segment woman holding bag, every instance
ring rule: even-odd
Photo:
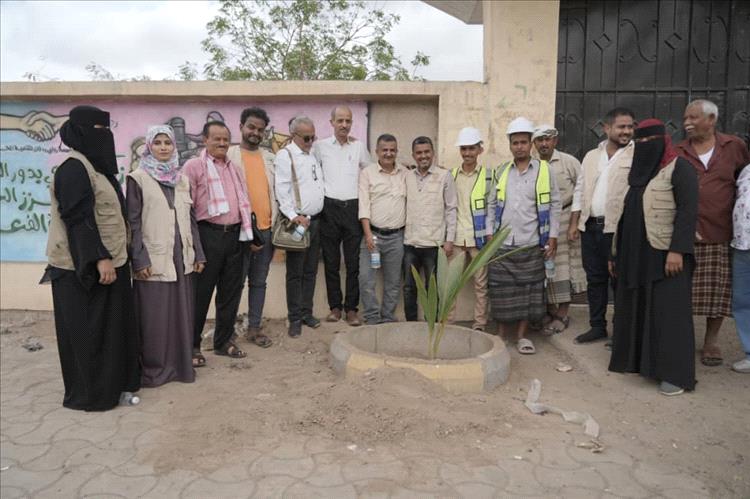
[[[171,381],[193,382],[195,377],[194,367],[202,367],[206,360],[192,359],[192,349],[194,318],[194,301],[193,272],[202,272],[205,261],[192,205],[189,181],[180,171],[173,129],[165,124],[148,128],[145,150],[137,169],[128,175],[127,184],[128,218],[132,233],[130,248],[134,276],[135,306],[142,342],[142,386],[155,387]]]

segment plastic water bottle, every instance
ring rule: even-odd
[[[377,244],[377,237],[373,235],[373,242],[375,246],[373,250],[370,255],[371,264],[371,268],[376,269],[380,269],[381,265],[380,253]]]
[[[301,241],[303,238],[306,231],[306,227],[305,226],[301,224],[297,224],[291,236],[294,241]]]
[[[546,259],[544,262],[545,272],[546,278],[550,279],[554,278],[556,273],[554,259]]]

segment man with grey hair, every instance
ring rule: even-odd
[[[371,160],[364,142],[350,136],[353,120],[351,108],[340,104],[332,109],[330,122],[334,135],[314,142],[313,153],[320,163],[324,174],[325,195],[320,237],[324,263],[327,294],[330,312],[326,318],[327,322],[336,322],[340,320],[344,310],[347,323],[352,326],[359,326],[360,322],[357,313],[359,301],[359,259],[362,230],[358,214],[358,185],[360,169],[367,167]],[[345,295],[342,296],[340,270],[342,247],[346,271]]]
[[[692,164],[698,176],[699,184],[699,197],[695,252],[696,267],[693,276],[692,302],[693,314],[707,317],[701,361],[705,366],[718,366],[724,361],[718,345],[718,333],[724,318],[731,315],[731,275],[729,243],[732,238],[732,213],[736,188],[735,181],[737,172],[750,161],[747,145],[738,137],[717,132],[716,128],[719,112],[716,104],[707,100],[699,99],[689,103],[685,110],[683,123],[688,138],[677,145],[677,153]]]
[[[286,252],[286,293],[289,325],[288,332],[290,337],[299,337],[303,323],[312,328],[318,328],[321,322],[313,316],[312,310],[319,255],[319,220],[323,205],[324,192],[323,173],[319,163],[311,151],[315,138],[315,127],[311,119],[305,116],[297,116],[290,123],[291,142],[276,155],[275,164],[275,190],[280,212],[290,220],[309,232],[310,243],[306,251]]]
[[[561,237],[568,233],[571,210],[575,188],[582,169],[581,163],[573,156],[556,149],[558,141],[558,130],[552,125],[544,124],[536,127],[532,136],[533,148],[531,156],[546,161],[555,177],[560,196],[561,209],[560,228],[556,254],[554,258],[554,272],[548,279],[546,290],[547,310],[544,332],[549,335],[560,333],[568,327],[570,321],[568,313],[572,295],[586,291],[586,276],[583,270],[580,239]]]

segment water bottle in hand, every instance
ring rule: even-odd
[[[553,279],[555,276],[555,266],[554,259],[548,259],[544,260],[545,274],[548,279]]]
[[[297,224],[291,236],[294,241],[301,241],[303,238],[306,231],[306,227],[305,226],[301,224]]]
[[[371,268],[375,269],[379,269],[381,266],[380,253],[377,244],[377,237],[373,235],[372,239],[375,247],[371,252],[370,256],[371,264]]]

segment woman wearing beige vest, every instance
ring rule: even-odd
[[[142,339],[142,386],[155,387],[171,381],[194,382],[195,376],[194,367],[205,365],[205,359],[192,355],[194,319],[194,291],[192,279],[192,272],[202,272],[205,260],[193,211],[188,178],[181,174],[173,129],[168,125],[150,126],[146,136],[145,150],[137,169],[128,175],[127,186],[128,219],[131,227],[131,241],[130,246],[134,279],[136,313]]]
[[[52,288],[56,333],[65,391],[63,405],[68,408],[90,411],[109,410],[120,403],[134,405],[139,399],[131,393],[141,387],[138,365],[138,339],[133,310],[133,299],[126,244],[127,230],[122,192],[116,177],[118,170],[109,113],[91,106],[77,106],[70,111],[68,120],[60,130],[61,141],[71,149],[69,156],[56,170],[50,192],[51,206],[47,249],[48,263],[43,282],[51,282]]]
[[[617,372],[635,372],[660,382],[660,392],[665,395],[677,395],[695,387],[695,351],[691,301],[694,241],[698,204],[698,188],[697,177],[691,165],[677,155],[661,120],[649,119],[641,122],[635,132],[635,145],[632,164],[628,178],[629,186],[615,238],[615,259],[611,271],[617,274],[612,352],[609,370]]]

